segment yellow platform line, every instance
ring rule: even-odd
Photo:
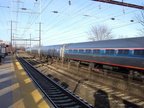
[[[17,79],[19,83],[20,88],[23,99],[22,99],[24,103],[24,107],[27,108],[50,108],[48,104],[44,99],[44,97],[40,92],[38,88],[36,88],[36,85],[35,87],[33,81],[29,78],[27,74],[24,70],[23,68],[17,60],[14,60],[15,74],[16,72]],[[20,106],[19,108],[21,108]]]

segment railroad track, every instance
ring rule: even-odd
[[[91,91],[97,91],[97,89],[105,92],[103,95],[103,92],[101,95],[101,92],[95,95],[100,99],[100,101],[98,105],[91,103],[91,102],[95,100],[92,100],[90,101],[83,97],[79,96],[80,97],[87,101],[95,107],[96,105],[96,108],[100,108],[97,106],[102,106],[101,108],[108,107],[106,107],[107,103],[109,103],[111,108],[144,108],[144,100],[134,96],[130,94],[128,93],[130,92],[119,91],[121,90],[115,90],[107,86],[105,86],[102,84],[92,80],[92,79],[90,78],[95,76],[90,76],[92,77],[88,78],[88,81],[84,82],[83,81],[83,85],[85,85],[89,88],[90,88],[94,89]],[[47,63],[45,62],[34,59],[32,59],[28,57],[25,58],[25,59],[32,64],[37,68],[41,70],[41,72],[45,74],[45,75],[52,75],[51,79],[58,78],[60,77],[55,76],[56,74],[61,75],[66,78],[71,79],[77,82],[80,79],[85,79],[85,77],[82,77],[87,75],[80,75],[80,73],[68,71],[67,68],[63,69],[65,67],[59,67],[57,63],[57,65],[50,64],[52,65],[47,65]],[[86,74],[88,72],[83,71],[82,74]],[[109,97],[105,97],[105,94],[106,93],[108,96]],[[50,74],[49,74],[48,70],[51,71]],[[61,73],[61,70],[65,70],[63,71]],[[55,73],[54,75],[53,77],[53,73]],[[94,79],[97,80],[97,79],[98,78]],[[91,95],[90,92],[89,95]],[[93,98],[92,95],[91,98]],[[60,83],[59,80],[58,82]],[[85,88],[80,88],[83,89]],[[72,70],[74,70],[73,68]],[[107,102],[108,101],[110,102]]]
[[[119,90],[113,90],[109,87],[103,86],[105,85],[100,85],[93,80],[91,79],[90,78],[88,82],[87,80],[84,84],[88,86],[92,85],[91,86],[92,88],[96,88],[100,89],[109,93],[109,95],[110,99],[107,100],[112,100],[112,103],[117,104],[115,107],[116,108],[116,107],[119,108],[123,108],[125,106],[128,108],[144,108],[142,107],[143,105],[141,104],[144,104],[143,99],[140,99],[132,96],[126,93],[118,91]],[[69,76],[66,74],[72,74],[70,75],[74,80],[80,79],[84,79],[86,78],[82,76],[71,72],[70,71],[65,73],[64,72],[60,72],[56,69],[60,69],[56,67],[54,69],[54,67],[49,65],[45,65],[46,67],[51,68],[50,70],[52,69],[53,70],[57,73],[64,75],[65,77]],[[29,60],[29,62],[31,62],[34,66],[35,64],[37,68],[45,66],[43,65],[47,63],[39,61],[31,60],[33,61]],[[68,78],[72,79],[70,77]]]
[[[91,106],[82,100],[77,97],[73,94],[67,90],[65,89],[54,81],[49,78],[49,77],[45,75],[35,68],[29,63],[22,58],[20,57],[17,58],[20,63],[21,63],[24,68],[32,78],[35,82],[40,88],[46,96],[52,103],[55,107],[56,108],[92,108],[92,106]]]

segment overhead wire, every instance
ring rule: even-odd
[[[19,11],[18,13],[19,9],[19,0],[17,2],[17,8],[16,19],[16,23],[15,21],[16,28],[15,26],[16,30],[15,35],[16,37],[12,37],[15,39],[17,38],[17,34],[18,32],[17,33],[18,29],[17,30],[18,26],[17,28],[19,21],[18,23],[19,19],[18,21],[19,15]],[[17,43],[16,41],[15,46]]]
[[[57,26],[55,23],[55,27],[54,25],[52,26],[51,27],[51,28],[48,29],[51,30],[52,32],[53,28],[55,28],[59,26],[63,26],[61,24],[63,23],[65,27],[66,27],[70,30],[73,25],[75,28],[75,25],[78,21],[79,23],[82,22],[82,21],[83,20],[79,19],[74,22],[70,23],[66,22],[68,20],[68,21],[73,20],[71,18],[75,19],[76,16],[77,18],[79,14],[80,16],[80,12],[79,12],[77,13],[75,14],[77,15],[71,15],[73,16],[69,18],[69,19],[62,21],[64,22],[57,23]],[[27,27],[33,26],[34,23],[39,16],[38,14],[37,16],[35,16],[30,20],[32,23],[33,24],[27,24],[29,25],[25,27],[27,30]],[[61,34],[65,32],[66,33],[70,33],[66,31],[68,30],[67,29],[64,31],[59,31],[61,32],[57,31],[56,32],[56,33],[52,35],[59,35],[59,32]],[[43,9],[43,12],[46,11],[46,10],[48,7],[49,6],[45,6]],[[55,16],[55,21],[54,19],[51,23],[50,21],[51,24],[56,21],[57,18]],[[80,30],[80,28],[80,27],[79,25],[77,28],[77,29],[73,29],[73,30]],[[86,8],[85,7],[82,11],[85,13],[86,12]],[[64,14],[64,11],[61,11],[63,12],[58,15],[60,16]],[[85,19],[87,19],[87,17],[82,17]],[[24,29],[25,33],[24,31],[25,34],[28,30],[25,31]],[[46,26],[46,30],[48,30],[47,28]],[[46,32],[42,34],[48,33]],[[91,10],[93,10],[92,7]],[[103,10],[102,8],[101,11]],[[90,10],[89,8],[88,10]],[[76,12],[75,10],[74,12]],[[109,18],[108,20],[110,20]],[[28,23],[28,21],[26,22]],[[72,35],[74,35],[73,33]],[[42,12],[41,13],[42,15]],[[89,23],[88,24],[89,26]],[[79,27],[79,28],[79,29],[78,28]]]
[[[55,28],[55,26],[58,27],[60,25],[61,26],[62,24],[65,24],[65,22],[67,22],[67,21],[65,21],[65,20],[63,21],[64,23],[61,24],[58,24],[50,28]],[[79,12],[84,9],[82,9],[78,11]],[[74,19],[74,18],[70,18],[70,20]],[[112,6],[108,7],[108,8],[111,8]],[[73,24],[70,24],[71,27]],[[46,30],[46,31],[50,31],[50,30]],[[88,7],[89,5],[84,8]],[[91,9],[87,10],[88,11]],[[107,7],[105,9],[107,9]],[[93,10],[94,8],[92,8]],[[75,17],[77,17],[76,15]],[[66,26],[67,29],[67,26]],[[85,15],[83,14],[83,15]],[[91,5],[91,4],[90,4]],[[85,12],[84,12],[85,13]],[[52,30],[52,29],[51,30]]]
[[[27,28],[31,27],[32,27],[32,26],[37,19],[40,15],[39,15],[36,16],[31,19],[32,13],[31,13],[30,17],[29,17],[26,25],[22,35],[21,37],[24,37],[26,32],[30,29]],[[43,10],[39,13],[40,14],[44,11]],[[35,8],[35,3],[34,6]],[[54,0],[50,0],[52,1]],[[34,12],[34,9],[33,10]],[[29,23],[30,22],[32,23]]]
[[[109,18],[106,19],[101,21],[102,22],[104,22],[111,19]],[[84,29],[82,28],[87,26],[87,24],[82,27],[76,27],[81,29],[78,30],[82,29]],[[73,29],[73,31],[77,30],[78,29]],[[60,39],[64,36],[62,36],[58,38],[60,38]],[[120,26],[123,27],[128,25],[123,25],[125,26]],[[133,22],[132,24],[128,24],[130,25],[134,24]],[[99,23],[97,22],[99,21],[95,22],[95,23]],[[73,34],[74,36],[76,35],[74,34]],[[62,34],[64,34],[63,32]],[[55,33],[54,35],[56,35]],[[46,39],[45,37],[44,39]],[[120,27],[119,26],[119,28],[120,28]],[[116,28],[115,27],[115,29],[116,29]],[[65,33],[66,33],[66,32],[65,31]],[[60,34],[59,33],[59,35],[60,35]],[[68,36],[69,36],[69,35],[68,34]],[[53,38],[53,37],[52,36],[52,38]]]
[[[74,39],[77,38],[78,41],[78,38],[80,38],[80,37],[85,37],[83,35],[85,35],[86,33],[83,32],[81,33],[72,34],[71,38],[69,34],[68,37],[65,37],[64,39],[60,38],[54,40],[52,39],[52,42],[50,38],[50,42],[54,43],[54,42],[64,41],[64,40],[71,40],[71,39]],[[117,26],[118,27],[112,28],[112,29],[119,29],[119,28],[125,27],[131,25],[137,24],[138,22],[136,22],[131,24],[126,24],[121,26]],[[82,34],[83,34],[83,35]]]
[[[59,32],[55,32],[58,33],[59,35],[65,33],[67,33],[65,32],[67,31],[63,32],[59,34]],[[81,27],[77,27],[76,29],[79,28],[83,28]],[[107,20],[111,20],[109,17]],[[96,23],[98,22],[97,20]],[[71,26],[73,25],[68,25]],[[68,27],[67,25],[66,28]],[[46,39],[45,37],[44,39]],[[121,15],[121,14],[120,13],[120,15]],[[102,20],[102,22],[103,22],[103,21]],[[93,22],[92,21],[92,23],[93,23]],[[86,25],[87,27],[87,24]],[[88,23],[88,25],[89,25],[89,24]],[[84,28],[84,25],[83,26]],[[74,30],[74,29],[73,28],[73,30]],[[69,30],[68,29],[68,31],[69,31]],[[56,37],[56,34],[55,35]]]
[[[43,11],[40,12],[41,15],[43,12],[46,8],[47,7],[48,7],[48,5],[50,5],[53,0],[51,0],[49,3],[45,8],[41,10]],[[38,14],[35,19],[34,19],[30,25],[31,27],[33,24],[39,16]],[[28,29],[26,27],[26,29],[23,34],[24,35]]]
[[[6,26],[9,26],[7,25],[5,26],[3,23],[3,22],[7,22],[8,21],[6,17],[5,18],[5,13],[3,11],[2,7],[0,7],[1,9],[2,14],[0,14],[1,15],[3,15],[3,17],[1,17],[3,20],[7,20],[5,21],[0,20],[1,25],[2,25],[5,30],[5,31],[8,36],[8,31],[7,27]],[[1,6],[1,2],[0,4]]]
[[[60,14],[58,15],[56,16],[58,17],[52,18],[52,17],[56,14],[53,14],[53,16],[51,16],[52,21],[51,21],[44,27],[48,27],[51,23],[55,22],[55,21],[59,16],[60,18]],[[59,10],[58,8],[59,11],[63,9],[67,4],[66,2]],[[67,7],[64,9],[66,12]],[[64,12],[64,11],[63,10],[63,12]],[[47,20],[47,19],[46,18],[46,20]],[[45,23],[45,20],[44,21]]]
[[[50,28],[55,28],[55,26],[57,26],[56,27],[60,25],[60,26],[64,24],[68,21],[70,21],[76,17],[79,15],[76,15],[76,16],[72,18],[68,18],[71,19],[66,21],[64,20],[62,23],[60,20],[61,24],[58,24],[54,26]],[[93,3],[90,4],[82,9],[81,9],[74,13],[75,14],[79,12],[80,12],[85,9],[85,11],[87,7],[91,6]],[[91,9],[95,9],[93,8],[92,8],[88,10],[87,11],[91,10]],[[48,30],[50,29],[46,30],[46,31],[50,31]],[[85,14],[80,14],[83,15]],[[85,12],[84,11],[84,13],[85,13]],[[63,22],[64,22],[64,23],[63,24]]]
[[[53,26],[49,29],[46,30],[45,33],[50,30],[51,30],[56,27],[59,26],[63,25],[64,24],[69,21],[70,21],[76,17],[78,16],[76,14],[83,10],[84,9],[90,6],[91,4],[92,6],[92,3],[87,6],[81,9],[76,11],[76,12],[71,15],[74,17],[69,17],[69,19],[61,21],[58,21],[61,23],[58,23]]]
[[[63,12],[60,12],[60,13],[62,13],[68,9],[68,6],[64,10]],[[55,20],[51,21],[50,23],[52,23],[55,22]],[[57,19],[61,15],[58,15],[58,17],[54,18]],[[70,12],[72,12],[71,10]],[[67,4],[67,3],[66,4]],[[58,13],[59,13],[59,12]],[[49,25],[49,24],[48,25]]]
[[[24,30],[23,34],[22,35],[23,38],[24,36],[28,29],[29,31],[30,29],[28,28],[32,27],[32,23],[31,23],[35,17],[35,15],[32,13],[35,12],[37,8],[36,7],[37,4],[34,4],[32,11],[29,16],[25,27]],[[36,17],[36,18],[37,18],[38,17]]]
[[[22,8],[20,9],[25,8],[25,0],[23,2]],[[24,14],[21,14],[20,18],[23,22],[23,18],[25,17],[21,16]]]

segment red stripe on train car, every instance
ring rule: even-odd
[[[70,50],[74,49],[72,50],[77,49],[77,50],[80,49],[78,50],[83,49],[84,50],[89,49],[93,50],[96,49],[100,49],[104,50],[109,49],[120,50],[118,49],[125,50],[144,50],[144,48],[68,48],[65,50]]]
[[[82,61],[92,62],[96,63],[105,64],[117,66],[124,67],[132,68],[144,70],[144,68],[131,66],[123,65],[115,64],[102,62],[94,61],[88,60],[78,59],[65,57],[65,58],[70,59],[72,59]]]

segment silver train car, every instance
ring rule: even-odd
[[[116,69],[120,70],[124,70],[128,72],[137,72],[143,74],[144,74],[144,37],[138,37],[136,38],[130,38],[120,39],[106,40],[89,42],[75,43],[58,45],[46,46],[34,48],[27,48],[26,51],[36,56],[37,55],[42,56],[40,57],[45,57],[46,59],[50,58],[55,59],[65,60],[69,61],[70,60],[77,61],[81,63],[85,63],[84,62],[90,65],[92,69],[93,68],[104,68],[112,70]]]

